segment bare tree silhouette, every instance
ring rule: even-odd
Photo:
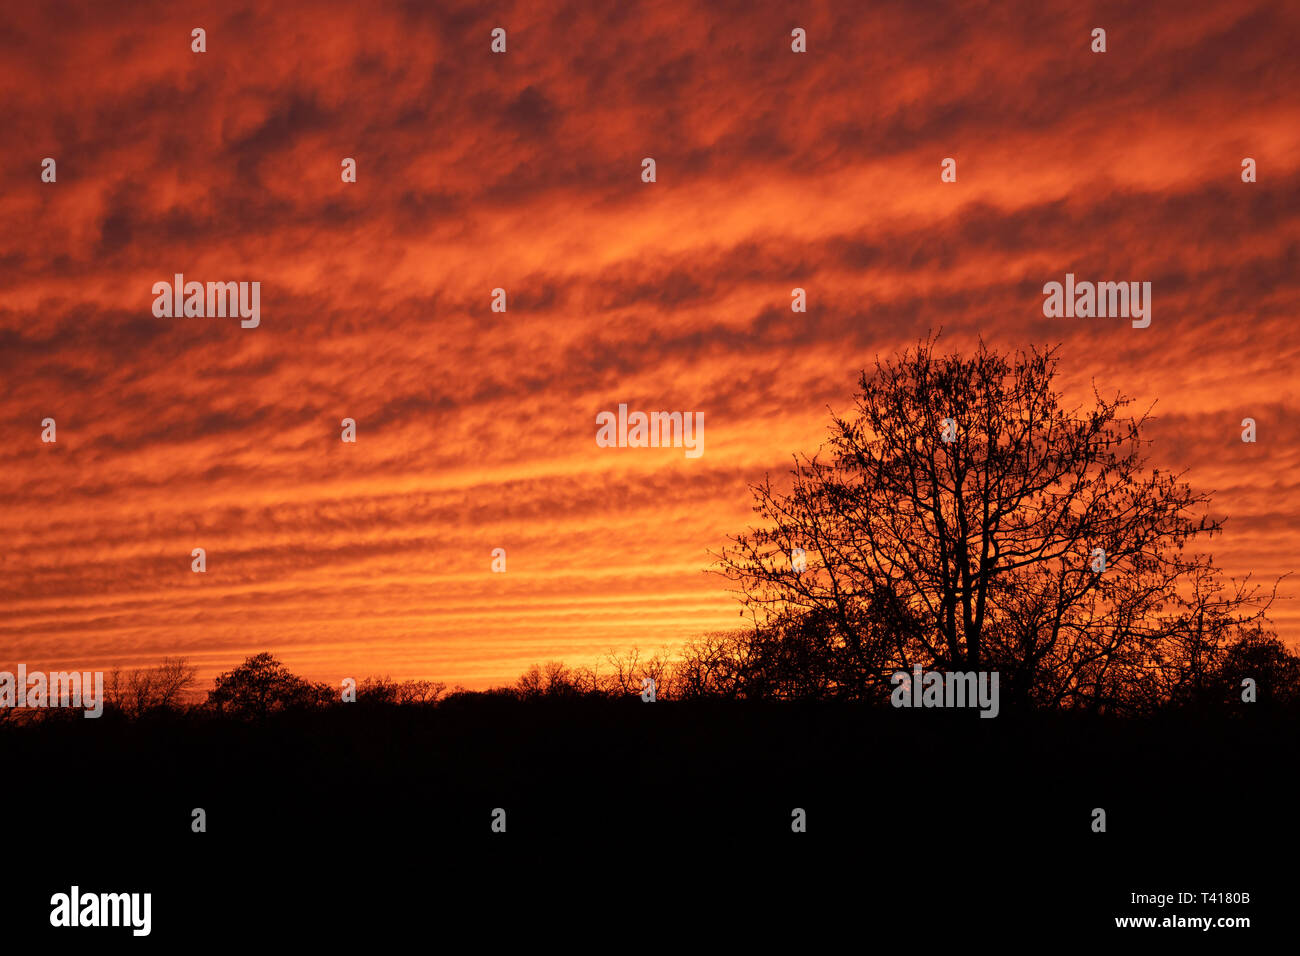
[[[115,668],[108,677],[105,688],[106,702],[130,717],[136,717],[155,709],[170,709],[180,707],[184,702],[185,694],[195,681],[197,669],[189,665],[185,658],[166,657],[155,667],[131,669],[125,672]]]
[[[762,696],[758,682],[754,679],[755,663],[761,656],[761,652],[743,631],[722,631],[709,633],[685,643],[674,662],[674,682],[678,695],[683,699],[717,698],[730,699],[751,696]]]
[[[1038,705],[1143,710],[1213,677],[1229,646],[1262,622],[1272,598],[1248,583],[1225,582],[1210,558],[1187,547],[1218,532],[1222,524],[1204,513],[1210,497],[1189,488],[1182,476],[1147,467],[1142,429],[1151,419],[1123,415],[1130,399],[1095,395],[1092,407],[1065,409],[1053,387],[1057,348],[998,355],[982,343],[971,357],[937,355],[935,336],[862,374],[854,415],[834,418],[829,445],[812,457],[796,458],[789,492],[778,491],[769,478],[751,488],[763,526],[735,537],[718,557],[716,569],[734,582],[753,624],[757,660],[750,669],[781,695],[873,697],[884,671],[912,667],[1000,671],[1004,700]],[[796,548],[806,553],[806,570],[795,567]]]
[[[365,677],[357,687],[357,701],[363,704],[386,705],[432,705],[442,698],[446,690],[446,683],[427,680],[414,680],[396,681],[389,677]]]

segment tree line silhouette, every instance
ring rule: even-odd
[[[885,707],[892,687],[886,680],[863,683],[861,693],[846,693],[845,665],[825,626],[802,619],[777,628],[712,633],[685,643],[675,655],[662,651],[647,657],[635,648],[624,654],[608,654],[601,663],[572,667],[556,661],[533,665],[513,683],[476,692],[430,680],[402,680],[371,676],[356,682],[355,701],[345,701],[340,686],[298,677],[268,651],[257,654],[217,678],[212,689],[196,700],[195,671],[183,658],[169,658],[156,667],[115,673],[105,685],[105,716],[139,719],[153,715],[186,713],[236,719],[263,719],[277,713],[354,706],[369,709],[380,707],[433,708],[471,700],[560,701],[645,700],[649,680],[654,681],[656,701],[859,701]],[[1109,713],[1149,713],[1156,709],[1204,708],[1240,705],[1242,681],[1254,680],[1260,709],[1300,708],[1300,658],[1275,637],[1253,630],[1193,671],[1181,673],[1172,693],[1154,705],[1149,691],[1136,695],[1129,708],[1109,708]],[[0,720],[57,720],[80,716],[80,712],[54,709],[0,710]]]

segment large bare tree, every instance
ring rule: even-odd
[[[1208,516],[1208,496],[1194,491],[1176,474],[1148,467],[1143,429],[1150,415],[1127,416],[1128,398],[1094,395],[1090,406],[1066,409],[1053,388],[1057,348],[999,355],[982,344],[969,356],[937,354],[935,337],[862,374],[854,414],[834,417],[830,442],[813,457],[796,457],[787,492],[766,480],[752,488],[761,526],[737,537],[719,556],[719,570],[735,582],[758,641],[810,641],[792,622],[813,622],[838,695],[867,695],[884,672],[919,664],[928,668],[1000,671],[1003,697],[1043,705],[1146,708],[1213,672],[1229,643],[1263,617],[1269,599],[1248,583],[1225,583],[1210,558],[1189,546],[1220,531],[1220,521]]]

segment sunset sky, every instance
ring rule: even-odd
[[[737,603],[708,556],[754,519],[747,485],[825,440],[830,412],[849,409],[859,370],[942,327],[941,351],[1063,343],[1059,385],[1073,403],[1118,390],[1155,409],[1153,465],[1183,469],[1229,521],[1208,549],[1230,575],[1299,572],[1300,470],[1297,319],[1300,285],[1300,6],[1254,2],[971,5],[712,3],[261,3],[28,4],[0,13],[0,497],[0,668],[128,668],[183,654],[205,681],[263,649],[316,680],[385,673],[484,688],[549,658],[580,665],[611,648],[652,648],[739,623]],[[1152,281],[1152,320],[1044,318],[1042,286],[1069,272],[1083,279]],[[151,286],[178,273],[188,280],[261,282],[261,327],[243,330],[237,318],[155,318]],[[595,416],[623,402],[633,409],[703,412],[705,450],[597,448]],[[1300,581],[1285,581],[1272,616],[1284,640],[1300,641]],[[808,313],[790,312],[793,287],[807,289]],[[957,183],[940,183],[942,158],[957,159]],[[1258,444],[1239,440],[1245,416],[1258,421]],[[1107,53],[1090,52],[1092,28],[1107,29]],[[1241,182],[1242,158],[1258,161],[1258,183]],[[207,573],[190,571],[192,548],[207,549]],[[192,28],[207,30],[207,53],[191,53]],[[341,182],[342,158],[357,159],[357,183]],[[490,572],[494,547],[507,549],[507,573]],[[790,51],[793,28],[807,30],[808,53]],[[57,444],[41,443],[43,418],[57,420]],[[345,417],[357,420],[357,444],[339,441]],[[507,290],[508,313],[489,310],[495,287]],[[657,183],[641,182],[642,158],[656,159]],[[489,51],[496,26],[507,30],[507,53]],[[57,182],[41,182],[42,158],[57,160]]]

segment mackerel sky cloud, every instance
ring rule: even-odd
[[[35,4],[0,14],[0,94],[7,130],[0,151],[0,496],[0,666],[133,667],[184,654],[209,677],[264,649],[313,679],[382,673],[486,687],[547,658],[583,664],[610,648],[655,648],[740,622],[709,554],[752,520],[747,486],[821,444],[831,411],[848,410],[860,369],[941,327],[946,349],[1062,344],[1059,386],[1074,403],[1121,390],[1153,413],[1151,460],[1211,492],[1227,530],[1208,546],[1227,573],[1268,582],[1300,565],[1295,321],[1300,310],[1300,10],[1276,3],[1042,4],[1028,15],[991,5],[655,3],[539,10],[535,4],[297,4]],[[1043,316],[1043,286],[1066,276],[1153,283],[1152,323]],[[155,318],[151,286],[179,272],[188,280],[261,282],[261,325],[242,330],[238,318]],[[628,407],[702,412],[706,450],[597,448],[596,414]],[[1284,580],[1272,616],[1284,640],[1300,640],[1296,579]],[[808,30],[808,54],[790,53],[793,27]],[[508,573],[489,573],[494,547],[508,549]],[[1108,53],[1089,52],[1094,26],[1107,28]],[[791,288],[808,290],[807,314],[790,312]],[[508,30],[508,53],[488,51],[495,26]],[[957,183],[940,183],[942,158],[957,159]],[[358,443],[339,441],[341,419],[356,419]],[[1240,441],[1242,418],[1258,421],[1258,443]],[[190,572],[192,548],[207,549],[207,573]],[[57,420],[58,443],[39,441],[43,418]],[[1258,161],[1258,183],[1241,182],[1242,158]],[[207,30],[207,53],[190,52],[192,28]],[[357,183],[340,181],[342,158],[357,159]],[[657,183],[641,183],[642,158],[657,160]],[[57,160],[57,183],[40,181],[42,158]],[[489,310],[496,287],[508,291],[508,313]]]

